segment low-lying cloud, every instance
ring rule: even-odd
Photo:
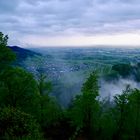
[[[111,97],[109,98],[113,99],[114,96],[118,94],[122,94],[122,93],[126,88],[128,85],[129,85],[131,89],[135,89],[135,88],[139,89],[140,87],[140,83],[139,83],[132,79],[126,79],[120,78],[120,79],[116,81],[116,80],[108,82],[104,80],[101,80],[100,87],[100,94],[101,98]]]

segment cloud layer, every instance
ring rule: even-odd
[[[105,34],[109,35],[110,34],[127,33],[134,32],[139,34],[140,26],[140,0],[11,0],[13,1],[5,0],[0,0],[0,30],[9,35],[17,42],[21,40],[16,38],[27,38],[27,36],[43,36],[47,37],[66,36],[76,36],[80,35],[87,36],[92,36],[101,34]]]

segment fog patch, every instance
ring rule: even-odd
[[[99,94],[100,92],[100,97],[103,98],[110,96],[111,99],[113,99],[113,97],[117,94],[122,94],[123,90],[125,90],[127,85],[129,85],[131,89],[135,89],[135,88],[139,89],[140,87],[140,83],[137,82],[133,79],[128,79],[130,78],[125,79],[121,78],[118,80],[110,81],[106,81],[102,79],[101,81],[100,79],[100,87]]]

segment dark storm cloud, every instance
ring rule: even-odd
[[[30,35],[35,34],[44,34],[48,36],[76,34],[90,35],[106,33],[107,34],[118,32],[136,31],[140,29],[140,0],[11,0],[13,1],[7,0],[0,0],[0,30],[7,33],[15,33],[23,35],[30,34]]]

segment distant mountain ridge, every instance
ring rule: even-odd
[[[33,57],[38,55],[38,56],[42,55],[40,53],[36,53],[36,52],[26,49],[16,46],[8,46],[14,53],[15,51],[15,53],[17,57],[17,61],[22,62],[20,61],[24,61],[27,57]]]

